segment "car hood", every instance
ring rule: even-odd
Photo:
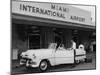
[[[25,51],[27,52],[22,52],[21,56],[24,57],[29,57],[29,58],[33,56],[33,54],[36,56],[40,56],[49,55],[50,54],[51,56],[53,49],[32,49],[30,50]]]

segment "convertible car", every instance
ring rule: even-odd
[[[47,49],[35,49],[27,50],[26,52],[22,52],[21,54],[20,65],[23,65],[27,67],[27,68],[31,67],[32,68],[37,68],[37,66],[39,70],[43,72],[44,71],[45,71],[50,67],[48,66],[53,66],[63,64],[72,64],[79,63],[81,61],[85,61],[86,57],[86,51],[84,50],[84,46],[82,46],[80,45],[78,49],[75,50],[71,49],[65,49],[63,45],[56,46],[58,45],[55,43],[51,43]]]

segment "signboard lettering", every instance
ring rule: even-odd
[[[12,1],[12,12],[14,13],[26,15],[32,16],[45,18],[57,20],[68,22],[78,23],[82,24],[86,24],[90,25],[91,23],[91,18],[90,20],[91,16],[90,12],[82,10],[83,9],[79,9],[70,5],[61,4],[49,3],[41,3],[33,2],[35,3],[28,2],[24,2]]]
[[[85,22],[85,18],[80,17],[76,16],[71,16],[70,19],[82,22]]]
[[[62,13],[61,13],[54,11],[48,10],[41,8],[40,8],[33,6],[28,5],[20,4],[20,11],[24,11],[28,12],[41,14],[46,15],[57,17],[61,18],[65,18],[65,15]],[[65,10],[64,9],[64,11],[65,11]]]
[[[69,12],[69,8],[62,7],[57,5],[51,4],[51,9],[57,10],[58,11],[67,12],[68,13]]]

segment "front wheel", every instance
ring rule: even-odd
[[[47,61],[41,61],[39,66],[39,70],[43,72],[47,70],[48,66],[48,65]]]

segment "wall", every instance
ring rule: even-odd
[[[28,49],[28,45],[27,40],[24,40],[19,38],[19,34],[17,32],[17,27],[16,26],[18,25],[13,23],[12,26],[12,39],[11,43],[12,47],[12,53],[16,51],[13,50],[19,50],[17,51],[18,53],[18,54],[22,52],[22,51],[26,51]],[[17,55],[13,56],[16,57],[16,56]]]

